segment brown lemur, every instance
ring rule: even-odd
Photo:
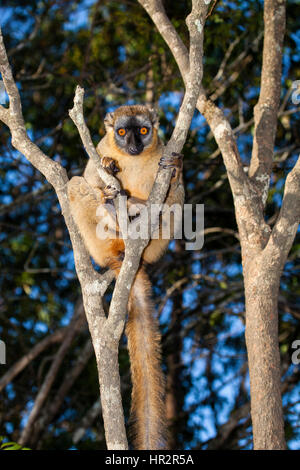
[[[132,389],[131,419],[133,430],[133,443],[135,449],[163,449],[166,444],[166,423],[164,401],[164,378],[161,369],[161,355],[160,334],[158,324],[153,315],[153,306],[151,300],[151,284],[145,270],[145,264],[157,261],[163,254],[170,241],[161,237],[152,239],[143,252],[141,263],[130,293],[128,308],[129,315],[126,330],[131,367]],[[129,202],[146,203],[157,173],[158,165],[174,169],[165,203],[170,206],[175,203],[183,205],[184,193],[182,178],[182,155],[174,154],[169,157],[163,157],[163,145],[158,136],[158,117],[156,112],[147,106],[135,105],[133,106],[121,106],[113,112],[107,114],[104,121],[106,133],[98,145],[97,150],[101,158],[102,166],[110,173],[117,177],[123,190],[127,193]],[[95,214],[100,203],[106,207],[115,194],[111,187],[104,187],[92,160],[89,161],[82,177],[73,177],[69,183],[68,191],[72,214],[89,252],[93,259],[102,267],[110,267],[118,276],[124,252],[124,243],[122,239],[101,239],[96,236],[96,227],[101,217]]]

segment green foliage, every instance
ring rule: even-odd
[[[5,441],[5,437],[1,436],[0,437],[0,450],[32,450],[27,447],[23,447],[20,445],[14,442],[7,442]]]

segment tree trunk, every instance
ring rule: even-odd
[[[266,263],[265,257],[258,255],[244,266],[246,313],[246,343],[248,355],[251,396],[251,411],[253,430],[254,449],[285,449],[286,445],[284,433],[284,426],[281,395],[281,374],[278,338],[278,293],[280,276],[281,272],[276,266],[272,266],[272,262]]]
[[[99,377],[101,402],[102,408],[106,442],[108,450],[127,450],[127,441],[126,432],[124,424],[124,418],[121,393],[118,356],[118,344],[115,344],[115,347],[110,348],[106,338],[101,337],[100,341],[99,354],[96,353],[98,371]],[[116,433],[116,429],[118,429],[118,433]]]

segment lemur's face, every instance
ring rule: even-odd
[[[135,156],[141,154],[145,148],[151,144],[153,136],[153,128],[151,120],[147,115],[139,114],[132,116],[121,116],[117,118],[114,124],[114,134],[116,143],[118,147],[130,155]]]

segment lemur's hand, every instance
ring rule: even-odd
[[[183,154],[172,152],[173,153],[169,156],[162,156],[159,162],[159,166],[165,169],[169,168],[173,168],[171,183],[172,183],[177,180],[182,170],[183,164],[182,159],[183,161]]]
[[[120,171],[119,167],[117,165],[116,161],[112,158],[103,156],[102,158],[101,156],[101,164],[106,171],[110,174],[114,176]]]

